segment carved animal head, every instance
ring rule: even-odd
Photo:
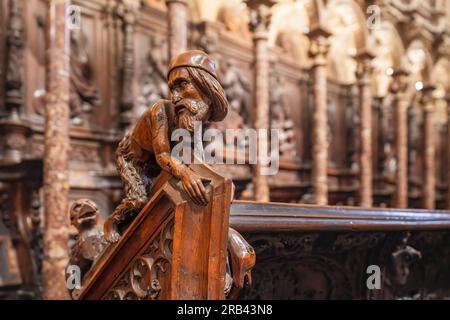
[[[88,199],[79,199],[73,203],[69,211],[70,215],[71,224],[76,227],[79,232],[89,229],[93,227],[97,224],[98,217],[99,215],[99,211],[97,207],[94,202]]]

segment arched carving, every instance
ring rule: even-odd
[[[308,55],[309,41],[305,34],[310,28],[310,16],[309,11],[311,6],[308,6],[308,1],[298,1],[294,3],[282,3],[275,5],[272,9],[271,23],[269,27],[269,45],[277,46],[281,48],[285,54],[296,61],[303,66],[308,66]]]
[[[252,39],[248,25],[248,15],[245,10],[246,10],[245,3],[239,3],[235,1],[227,1],[220,7],[217,13],[217,21],[223,23],[227,31],[237,34],[244,39],[248,40]]]
[[[357,53],[362,52],[367,49],[367,44],[368,34],[364,15],[359,7],[354,1],[342,0],[330,1],[321,16],[325,27],[333,33],[330,39],[330,49],[328,57],[329,61],[328,66],[328,74],[330,78],[336,79],[339,83],[348,84],[355,82],[356,62],[354,58]]]
[[[406,50],[407,66],[411,75],[411,79],[415,81],[421,81],[424,83],[429,83],[432,77],[433,61],[430,53],[426,45],[422,39],[418,38],[413,40],[412,40]]]
[[[447,108],[447,102],[445,98],[450,92],[450,58],[446,57],[441,57],[434,66],[432,73],[432,83],[436,86],[435,95],[437,99],[436,102],[435,111],[437,115],[435,118],[438,125],[444,126],[447,122],[448,111]]]
[[[383,21],[378,29],[373,30],[369,38],[369,47],[375,56],[372,63],[373,67],[373,91],[375,96],[382,97],[387,96],[393,70],[402,67],[402,58],[404,58],[405,50],[401,38],[394,25],[387,21]]]

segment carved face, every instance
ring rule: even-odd
[[[175,119],[177,127],[186,129],[193,133],[194,130],[194,121],[207,121],[209,117],[209,105],[210,101],[203,94],[193,83],[189,74],[185,68],[176,68],[170,73],[168,83],[171,93],[171,99],[175,109]]]
[[[79,232],[90,228],[94,227],[97,223],[99,212],[95,204],[91,200],[85,199],[80,199],[73,203],[70,209],[70,214],[71,224],[76,227]]]

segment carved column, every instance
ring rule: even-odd
[[[435,155],[435,143],[434,139],[435,133],[434,122],[433,120],[435,103],[433,95],[435,88],[432,86],[425,86],[422,90],[422,99],[421,103],[423,110],[423,119],[424,127],[423,125],[424,153],[423,181],[422,198],[423,208],[432,210],[435,209],[436,197]]]
[[[313,116],[313,129],[312,180],[314,191],[314,195],[315,203],[319,205],[326,205],[328,201],[327,171],[328,159],[327,125],[328,121],[327,108],[327,75],[326,64],[329,45],[328,38],[330,33],[319,27],[314,29],[308,34],[311,44],[309,54],[313,62],[312,68],[314,109]]]
[[[123,128],[127,128],[133,121],[134,91],[133,92],[134,68],[135,63],[134,58],[134,45],[135,37],[134,26],[136,19],[136,11],[140,4],[134,0],[130,1],[121,0],[116,9],[116,13],[122,21],[123,40],[122,59],[122,67],[121,96],[120,103],[121,107],[120,118],[120,124]]]
[[[68,237],[69,219],[67,215],[68,207],[69,184],[68,175],[68,154],[70,146],[69,131],[69,115],[70,66],[69,62],[70,52],[70,45],[69,30],[66,24],[66,11],[69,1],[49,0],[47,27],[47,101],[45,111],[44,191],[44,210],[45,214],[44,237],[43,282],[43,299],[67,299],[67,291],[64,272],[68,257]]]
[[[166,4],[168,8],[168,25],[169,37],[168,41],[169,45],[169,60],[176,56],[187,49],[188,29],[188,6],[186,0],[166,0]]]
[[[392,87],[390,89],[395,94],[394,115],[395,137],[395,147],[396,165],[395,180],[396,182],[394,200],[394,206],[400,208],[406,208],[408,204],[408,181],[407,176],[408,160],[407,162],[408,154],[407,150],[408,146],[407,136],[408,132],[407,116],[408,102],[406,95],[406,93],[408,86],[408,72],[402,69],[394,70]]]
[[[372,106],[371,79],[371,70],[372,72],[371,61],[374,56],[367,52],[363,52],[356,57],[357,61],[358,98],[359,108],[358,106],[360,123],[359,132],[359,140],[360,144],[359,151],[359,205],[365,207],[372,207],[373,195],[372,179],[373,175],[372,171],[373,167],[372,160]]]
[[[252,32],[254,61],[254,74],[253,113],[254,127],[258,132],[261,130],[269,130],[269,65],[268,36],[267,32],[270,21],[270,16],[269,7],[273,5],[273,1],[247,1],[250,15],[250,20],[249,25]],[[268,134],[262,136],[258,135],[258,158],[257,162],[253,167],[253,175],[254,195],[255,201],[270,201],[270,192],[268,176],[263,174],[264,168],[268,166],[266,163],[268,147]]]

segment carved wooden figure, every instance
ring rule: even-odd
[[[97,225],[98,222],[99,212],[95,203],[87,199],[80,199],[73,203],[69,211],[71,223],[78,231],[77,239],[71,250],[71,256],[68,265],[68,269],[72,266],[78,266],[81,273],[81,281],[91,268],[105,248],[107,244],[103,237],[103,232]],[[66,278],[70,273],[71,272],[66,272]]]
[[[255,263],[255,254],[252,247],[234,230],[228,230],[229,210],[233,195],[232,182],[216,173],[205,164],[193,161],[193,157],[181,159],[171,154],[174,144],[168,139],[176,129],[183,129],[193,136],[196,122],[222,121],[228,110],[228,101],[217,77],[215,63],[205,52],[193,50],[184,52],[172,60],[167,76],[172,101],[160,99],[143,113],[133,128],[120,142],[116,154],[117,169],[123,181],[126,196],[104,224],[104,239],[101,231],[94,232],[98,238],[95,246],[85,237],[77,242],[71,262],[85,262],[81,271],[87,278],[81,289],[71,296],[77,299],[212,299],[234,298],[239,290],[251,283],[251,271]],[[81,200],[74,204],[71,214],[72,223],[80,230],[80,236],[96,226],[92,223],[81,231],[79,219],[90,219],[97,210],[94,204],[86,200]],[[97,256],[104,248],[104,240],[111,244],[92,268],[92,260],[85,257]],[[201,162],[202,156],[194,150],[194,156]],[[190,142],[186,147],[193,148]]]
[[[194,121],[221,121],[227,115],[228,105],[224,91],[217,79],[215,62],[205,53],[197,50],[184,52],[172,60],[167,76],[171,95],[171,101],[161,99],[148,108],[138,120],[131,132],[126,135],[120,143],[116,155],[116,162],[119,173],[124,183],[126,196],[106,222],[104,228],[106,241],[115,242],[120,238],[118,227],[129,222],[144,206],[148,201],[152,184],[162,169],[181,180],[183,188],[191,197],[195,204],[207,205],[206,192],[201,177],[191,170],[177,158],[171,156],[171,142],[169,138],[174,130],[179,128],[194,132]]]

